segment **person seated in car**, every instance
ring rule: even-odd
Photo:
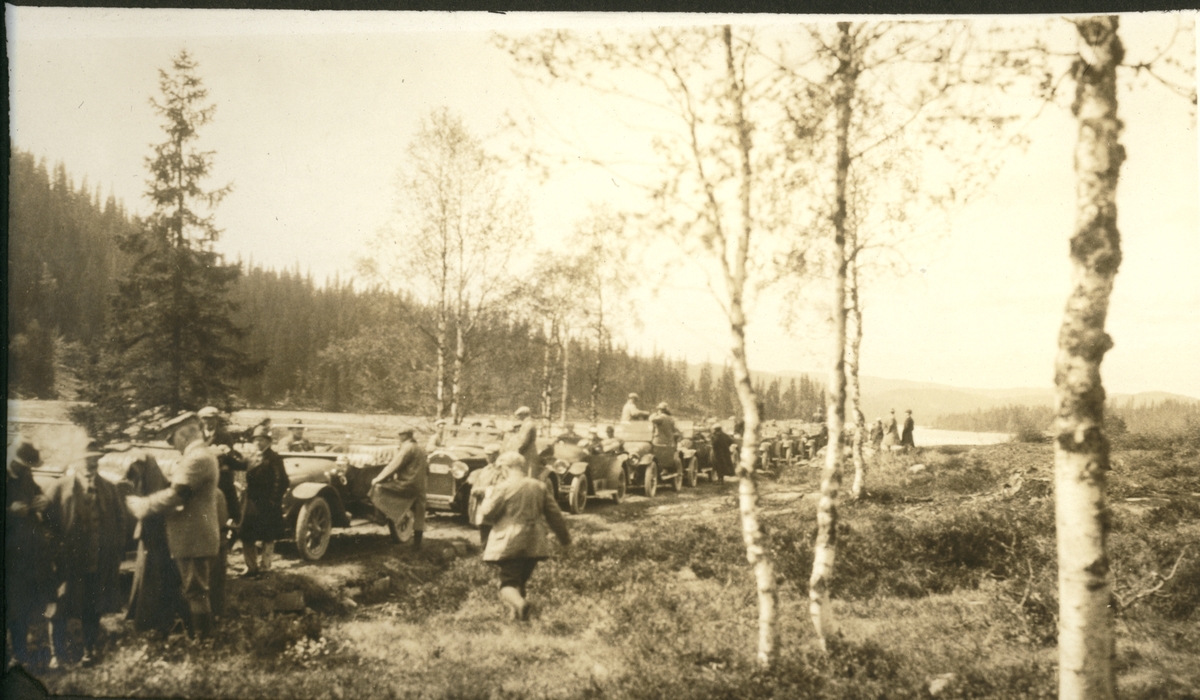
[[[301,420],[297,419],[289,428],[290,435],[281,441],[279,447],[279,452],[311,452],[315,449],[312,443],[304,438],[304,427]]]

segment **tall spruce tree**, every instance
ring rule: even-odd
[[[152,146],[153,154],[144,160],[150,174],[146,192],[155,209],[139,228],[119,241],[120,248],[130,259],[131,267],[113,296],[108,338],[97,364],[94,380],[82,393],[93,405],[88,427],[101,434],[115,432],[138,413],[162,406],[170,412],[212,404],[229,407],[235,382],[259,370],[234,343],[246,332],[231,320],[236,305],[229,299],[230,289],[241,273],[240,265],[227,263],[213,248],[221,232],[215,225],[213,210],[231,190],[231,185],[205,190],[205,182],[212,171],[214,152],[197,148],[198,129],[210,122],[215,112],[192,57],[184,50],[173,58],[170,70],[160,70],[160,94],[149,102],[162,120],[165,140]]]

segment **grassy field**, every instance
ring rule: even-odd
[[[578,542],[535,572],[530,593],[536,612],[527,624],[503,621],[492,571],[458,543],[441,540],[420,553],[371,541],[360,556],[260,581],[230,581],[230,611],[215,642],[196,646],[176,636],[166,643],[133,635],[115,618],[107,619],[106,654],[100,665],[41,674],[51,692],[95,695],[268,698],[930,698],[1005,698],[1055,697],[1056,611],[1050,445],[1009,444],[970,448],[933,448],[874,464],[867,499],[841,507],[840,544],[833,590],[842,637],[828,655],[817,651],[806,605],[818,470],[800,466],[765,484],[763,505],[781,585],[782,656],[776,670],[762,673],[753,666],[757,606],[740,539],[735,487],[709,485],[615,505],[598,502],[570,520]],[[1200,458],[1195,445],[1161,443],[1117,450],[1110,488],[1113,504],[1112,557],[1119,608],[1117,619],[1119,684],[1123,698],[1200,698]],[[302,590],[308,609],[300,614],[271,612],[271,599],[286,590]],[[1183,552],[1176,574],[1154,594],[1131,600],[1166,575]]]

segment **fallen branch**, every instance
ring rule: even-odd
[[[1168,581],[1172,580],[1176,573],[1179,565],[1183,559],[1190,545],[1183,548],[1173,565],[1169,574],[1165,577],[1156,571],[1151,573],[1150,580],[1158,579],[1156,584],[1137,593],[1127,599],[1116,596],[1119,610],[1125,610],[1141,600],[1157,593],[1163,588]]]

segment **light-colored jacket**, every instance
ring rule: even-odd
[[[201,439],[186,446],[181,458],[170,471],[171,487],[157,492],[149,497],[149,514],[164,513],[168,545],[172,559],[214,557],[220,552],[219,519],[217,501],[220,494],[217,485],[219,470],[217,459]],[[185,485],[191,489],[191,496],[186,501],[180,496],[176,487]]]
[[[536,440],[537,436],[537,430],[534,421],[530,418],[526,418],[520,425],[519,429],[506,440],[505,449],[518,452],[526,459],[526,475],[535,478],[542,478],[542,469]]]
[[[657,447],[674,447],[677,442],[677,434],[673,418],[669,414],[661,412],[657,412],[649,417],[654,427],[651,444]]]
[[[621,417],[621,422],[626,422],[643,419],[647,417],[648,413],[641,410],[633,400],[628,400],[623,407]]]
[[[552,530],[564,546],[572,541],[564,518],[554,497],[540,480],[518,476],[512,476],[495,485],[479,508],[481,522],[493,526],[483,557],[484,561],[497,561],[519,558],[545,558],[550,556],[551,550],[547,537]]]

